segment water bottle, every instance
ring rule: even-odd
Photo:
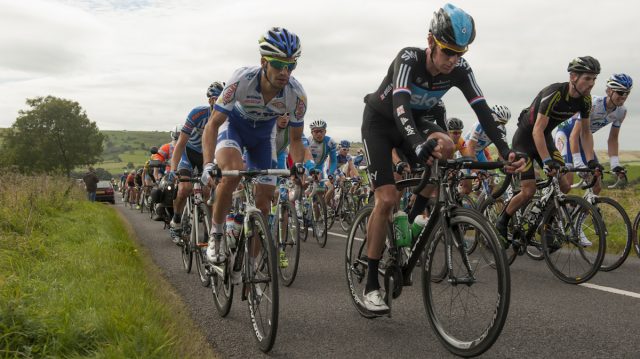
[[[399,211],[394,214],[393,219],[393,226],[395,237],[396,242],[396,246],[401,247],[407,247],[411,245],[411,237],[409,229],[408,216],[404,211]]]
[[[411,231],[411,235],[412,233],[413,240],[416,240],[422,230],[428,221],[427,217],[424,215],[418,215],[415,219],[412,226]]]
[[[238,239],[242,228],[242,216],[240,215],[229,214],[226,219],[227,245],[228,243],[229,248],[235,248]]]

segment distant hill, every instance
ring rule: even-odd
[[[107,136],[104,143],[103,162],[96,164],[95,168],[103,168],[115,175],[125,170],[130,162],[136,167],[142,166],[149,156],[149,148],[153,146],[160,146],[168,142],[170,137],[169,132],[151,131],[128,131],[100,131]]]

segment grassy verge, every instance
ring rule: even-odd
[[[93,204],[82,200],[82,190],[62,179],[0,176],[0,357],[62,357],[183,358],[213,355],[198,332],[194,332],[193,324],[178,313],[185,312],[167,289],[159,274],[146,267],[137,247],[130,239],[129,232],[115,210],[101,204]]]

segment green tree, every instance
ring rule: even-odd
[[[26,110],[20,110],[16,120],[5,136],[4,141],[4,149],[13,164],[22,172],[63,172],[69,177],[73,168],[93,164],[99,161],[103,150],[104,135],[100,133],[95,122],[90,121],[85,112],[77,102],[50,96],[27,99],[26,103],[30,108]]]

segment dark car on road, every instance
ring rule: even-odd
[[[106,202],[110,202],[111,204],[115,204],[114,189],[110,181],[104,180],[100,180],[97,185],[96,197],[96,201]]]

